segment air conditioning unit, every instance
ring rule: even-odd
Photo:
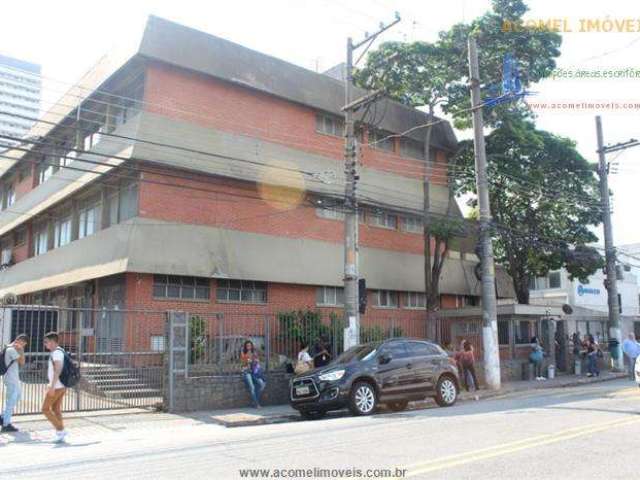
[[[4,248],[6,249],[2,249],[0,259],[0,265],[5,266],[11,265],[12,263],[12,249],[10,248]]]

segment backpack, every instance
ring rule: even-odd
[[[7,364],[6,365],[5,355],[8,347],[4,347],[0,353],[0,376],[1,376],[5,375],[8,370],[15,361],[16,360],[13,360]]]
[[[67,388],[73,388],[79,383],[81,375],[78,363],[74,361],[71,357],[68,352],[63,349],[59,347],[58,349],[62,351],[64,356],[63,367],[59,377],[60,382]],[[50,357],[50,361],[54,362],[53,361]]]

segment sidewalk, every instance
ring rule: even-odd
[[[177,415],[166,413],[152,413],[147,410],[139,409],[114,410],[99,412],[82,412],[65,415],[65,422],[70,430],[79,429],[86,433],[108,430],[113,431],[123,430],[137,424],[148,424],[147,428],[156,428],[160,431],[170,431],[172,427],[190,424],[194,425],[204,423],[220,425],[226,427],[237,427],[283,423],[300,420],[300,415],[288,405],[266,406],[260,409],[248,408],[187,413]],[[524,381],[503,383],[502,388],[496,391],[482,390],[470,394],[463,391],[459,398],[460,402],[479,400],[527,391],[536,391],[544,389],[569,387],[608,381],[628,377],[625,373],[606,373],[596,378],[578,377],[571,375],[563,375],[552,380],[540,381]],[[50,430],[50,426],[41,415],[20,415],[15,418],[22,432],[28,434]],[[410,403],[409,410],[433,408],[436,403],[431,400]],[[337,412],[336,415],[343,415],[346,413]]]
[[[463,402],[479,400],[532,390],[569,387],[577,386],[614,380],[628,377],[627,373],[618,373],[604,372],[598,377],[586,377],[570,375],[562,375],[551,380],[539,381],[520,381],[503,383],[501,389],[496,391],[488,390],[480,390],[474,393],[461,392],[459,400]],[[279,423],[283,423],[300,419],[300,414],[288,405],[280,405],[276,406],[268,406],[257,410],[253,408],[243,408],[208,412],[195,415],[206,415],[210,420],[226,427],[236,427]],[[432,399],[419,402],[413,402],[409,405],[408,410],[415,410],[434,407],[435,403]]]

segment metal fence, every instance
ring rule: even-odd
[[[321,342],[333,357],[342,353],[344,348],[344,330],[346,325],[341,315],[333,313],[327,314],[315,311],[294,311],[275,314],[242,314],[236,313],[188,314],[188,356],[187,363],[188,375],[192,377],[231,374],[237,373],[241,370],[240,353],[245,341],[251,339],[259,354],[264,368],[268,371],[285,370],[293,365],[303,342],[308,343],[311,349]],[[427,338],[426,320],[418,314],[404,318],[382,313],[367,315],[361,319],[360,343],[384,340],[390,338],[404,337]]]
[[[45,334],[50,331],[58,332],[61,346],[79,363],[82,378],[77,387],[68,390],[63,403],[63,411],[76,411],[114,409],[132,407],[152,407],[162,402],[165,335],[165,312],[158,312],[112,309],[85,309],[42,306],[14,306],[0,308],[0,341],[2,345],[9,343],[20,333],[26,333],[31,339],[25,354],[26,362],[19,374],[23,383],[23,397],[17,408],[16,414],[39,413],[46,390],[49,355],[43,344]],[[0,386],[0,394],[4,393],[3,382]]]

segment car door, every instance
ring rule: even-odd
[[[387,399],[406,395],[407,390],[413,381],[412,377],[413,373],[409,355],[403,342],[391,342],[381,346],[380,351],[377,356],[376,363],[383,355],[391,355],[391,360],[387,363],[376,365],[376,374],[382,399]]]
[[[415,384],[411,387],[411,391],[421,396],[425,396],[434,389],[437,381],[436,375],[439,370],[442,354],[437,347],[426,342],[414,341],[409,341],[407,346],[414,372]]]

